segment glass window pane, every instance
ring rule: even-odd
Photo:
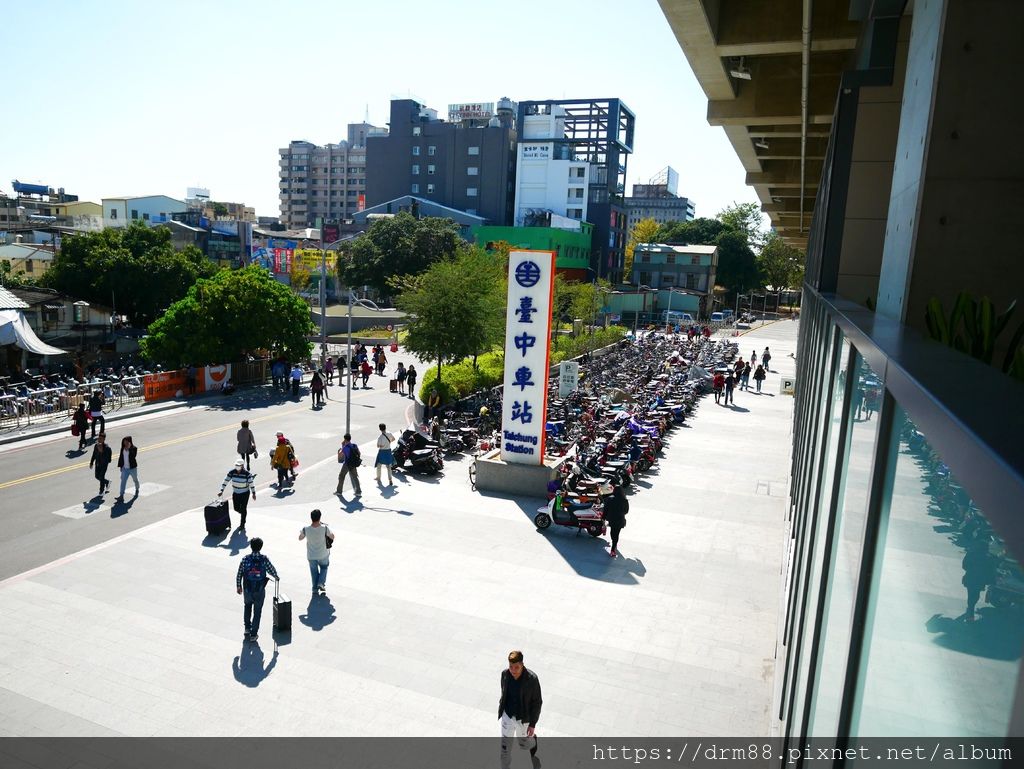
[[[903,411],[897,409],[893,436],[899,451],[891,464],[880,524],[875,586],[866,625],[865,661],[852,724],[852,735],[893,736],[1005,736],[1008,730],[1024,634],[1024,578],[1018,565],[969,495]]]
[[[816,625],[816,614],[819,597],[829,513],[834,482],[834,469],[839,446],[839,434],[843,414],[842,407],[847,379],[847,364],[849,357],[850,343],[844,338],[839,349],[838,371],[830,398],[831,408],[825,443],[826,447],[822,473],[820,493],[816,500],[812,500],[809,513],[815,520],[813,538],[806,544],[811,550],[810,575],[806,588],[807,596],[804,611],[805,616],[796,675],[796,687],[789,733],[802,736],[804,731],[802,722],[811,649]]]
[[[817,667],[809,735],[813,737],[833,737],[837,734],[839,713],[843,695],[852,626],[852,617],[863,548],[866,512],[877,431],[877,421],[866,407],[868,399],[876,408],[880,401],[868,393],[881,393],[881,382],[860,355],[856,354],[852,375],[841,377],[845,388],[847,378],[852,388],[848,414],[844,415],[848,423],[847,443],[843,450],[843,462],[840,479],[840,488],[826,589],[827,595],[822,618],[824,633],[820,641],[819,663]]]

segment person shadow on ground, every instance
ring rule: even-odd
[[[311,598],[307,607],[306,613],[299,615],[300,622],[309,627],[316,632],[333,623],[337,618],[334,608],[328,597],[325,595]]]
[[[136,495],[123,501],[119,502],[116,501],[112,504],[110,516],[112,518],[116,518],[128,513],[139,498],[137,492]]]
[[[239,528],[232,530],[230,538],[226,544],[219,544],[218,546],[230,550],[230,555],[235,556],[249,547],[249,539],[244,529]]]
[[[240,654],[233,659],[232,669],[235,680],[244,685],[251,688],[257,687],[264,679],[268,677],[276,665],[279,656],[276,645],[269,665],[264,667],[265,656],[257,641],[244,642]]]

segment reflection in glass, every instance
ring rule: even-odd
[[[866,514],[878,420],[872,418],[881,403],[881,382],[861,356],[856,354],[850,382],[853,387],[846,417],[848,425],[847,440],[843,455],[839,494],[826,589],[827,593],[822,621],[824,630],[821,640],[810,722],[808,734],[813,737],[833,737],[837,734],[839,714],[843,694],[852,627],[852,618],[863,549]],[[874,401],[874,391],[878,392],[878,404],[873,412],[866,404]]]
[[[1007,733],[1024,633],[1024,580],[1018,565],[969,495],[900,408],[895,415],[894,446],[899,450],[890,466],[879,532],[876,587],[868,619],[862,677],[852,727],[854,736],[902,736],[925,735],[1002,736]]]
[[[792,733],[802,735],[801,723],[805,701],[807,670],[809,664],[819,595],[820,580],[824,557],[824,551],[834,478],[834,470],[839,441],[840,427],[850,345],[844,338],[839,349],[838,370],[830,400],[830,416],[824,443],[827,447],[822,468],[821,491],[817,499],[811,501],[810,514],[817,519],[813,539],[806,544],[812,549],[810,577],[806,588],[807,594],[804,625],[798,666],[791,727]]]

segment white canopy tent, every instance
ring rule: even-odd
[[[67,351],[49,345],[39,339],[27,322],[22,312],[16,309],[5,309],[0,311],[0,345],[8,345],[12,344],[39,355],[61,355],[68,354]]]

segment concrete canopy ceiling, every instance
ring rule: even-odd
[[[659,0],[662,10],[708,100],[708,123],[723,128],[746,172],[746,183],[753,187],[773,225],[785,241],[804,250],[831,127],[834,106],[842,72],[851,66],[861,22],[850,19],[850,0],[811,0],[810,59],[804,181],[801,186],[801,96],[803,3],[799,0]],[[742,67],[750,73],[750,80],[732,77],[729,71]]]

